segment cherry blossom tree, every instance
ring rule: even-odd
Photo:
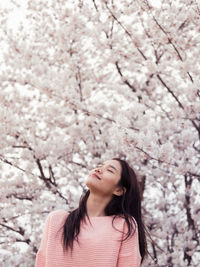
[[[87,190],[85,182],[89,170],[101,161],[118,156],[128,160],[137,173],[141,187],[144,218],[152,239],[148,243],[150,255],[142,266],[198,266],[200,259],[200,221],[200,173],[199,169],[200,157],[200,84],[199,42],[200,8],[198,1],[169,0],[149,1],[64,0],[26,1],[12,0],[9,5],[1,7],[1,50],[0,58],[1,62],[0,77],[1,84],[0,99],[0,160],[1,164],[0,191],[1,200],[0,231],[0,256],[2,266],[34,266],[35,257],[40,241],[45,218],[49,212],[55,209],[73,209],[77,207],[81,194]],[[14,25],[10,21],[18,15]]]

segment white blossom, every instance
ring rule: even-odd
[[[199,97],[199,35],[198,31],[199,13],[196,3],[183,1],[136,1],[134,6],[125,1],[115,1],[107,4],[114,15],[113,17],[103,1],[95,1],[97,9],[92,1],[49,1],[29,1],[23,6],[26,16],[18,18],[22,23],[11,25],[12,9],[2,5],[1,12],[1,29],[2,33],[0,57],[1,61],[0,79],[1,83],[0,102],[0,169],[1,221],[7,222],[15,229],[24,228],[24,237],[32,240],[20,250],[16,240],[18,233],[1,225],[0,249],[2,253],[1,260],[5,266],[32,266],[35,258],[35,244],[39,245],[41,232],[45,217],[50,211],[59,208],[69,209],[77,207],[85,179],[90,168],[102,161],[116,156],[125,157],[137,171],[139,182],[145,182],[142,202],[146,225],[151,231],[152,238],[161,249],[155,246],[155,254],[149,242],[149,250],[155,259],[148,257],[143,266],[154,266],[157,259],[157,266],[198,266],[200,255],[196,248],[200,226],[199,221],[199,163],[199,116],[200,112]],[[191,257],[191,263],[184,257],[184,248]],[[21,8],[22,2],[17,0],[18,8]],[[192,220],[188,217],[190,212]]]

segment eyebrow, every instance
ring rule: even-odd
[[[117,171],[119,171],[112,165],[108,165],[108,167],[110,167]],[[98,165],[98,166],[103,165],[105,164],[101,163],[99,164]]]

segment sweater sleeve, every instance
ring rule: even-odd
[[[43,232],[42,237],[39,249],[36,255],[36,260],[35,267],[45,267],[46,261],[46,254],[48,238],[48,231],[50,222],[51,214],[52,213],[49,213],[46,219],[45,224],[43,230]]]
[[[138,234],[137,223],[136,226],[136,230],[134,223],[133,226],[135,230],[135,233],[128,237],[126,240],[122,241],[121,246],[119,252],[117,267],[140,267],[141,261],[141,257],[139,249],[139,245]],[[123,235],[123,239],[125,238],[126,234],[128,231],[128,227],[126,221],[124,223],[124,228],[123,232],[126,233]]]

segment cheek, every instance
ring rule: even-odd
[[[105,185],[109,187],[110,188],[114,188],[116,185],[118,181],[117,182],[117,178],[109,175],[105,176],[104,179]]]

